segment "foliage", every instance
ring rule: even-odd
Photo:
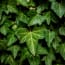
[[[65,65],[65,1],[63,0],[0,0],[0,65]]]

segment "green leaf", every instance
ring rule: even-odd
[[[6,60],[7,56],[8,55],[2,55],[0,58],[2,64],[5,60]]]
[[[4,12],[8,13],[6,14],[11,13],[17,13],[18,12],[16,8],[17,7],[13,5],[9,5],[8,3],[7,8],[8,9]]]
[[[65,26],[64,28],[63,26],[59,28],[59,33],[60,35],[64,35],[65,37]]]
[[[64,15],[65,11],[65,7],[63,3],[61,2],[62,3],[54,2],[53,2],[51,6],[51,8],[60,18]]]
[[[59,54],[60,53],[64,60],[65,60],[65,43],[61,44],[60,44],[57,50],[58,50]]]
[[[48,55],[44,57],[43,57],[42,61],[45,61],[45,65],[52,65],[52,61],[55,60],[55,57],[53,53],[48,53]]]
[[[42,45],[38,44],[37,54],[43,55],[44,53],[44,55],[48,54],[48,50],[47,52],[46,47],[45,49]]]
[[[28,6],[35,6],[34,2],[32,1],[34,0],[17,0],[17,3],[27,7]]]
[[[4,25],[0,28],[0,32],[4,35],[7,35],[9,29],[8,28],[6,25]]]
[[[40,13],[46,9],[48,9],[48,3],[44,3],[46,4],[40,5],[37,7],[37,13]]]
[[[26,59],[30,57],[31,57],[31,56],[27,48],[23,48],[21,54],[20,63]]]
[[[0,49],[3,49],[1,50],[6,49],[7,46],[6,43],[7,42],[6,39],[0,39]]]
[[[57,51],[57,49],[60,44],[61,40],[59,36],[56,36],[52,43],[53,48]]]
[[[16,58],[17,55],[20,48],[19,46],[15,45],[8,48],[8,50],[12,52],[13,57]]]
[[[13,44],[15,42],[16,42],[17,39],[16,38],[14,35],[15,34],[12,34],[8,35],[8,36],[7,40],[8,38],[7,46],[9,46]]]
[[[52,20],[53,23],[54,21],[55,23],[56,19],[51,11],[47,11],[49,12],[45,12],[43,15],[44,21],[46,21],[49,26]]]
[[[36,56],[38,57],[32,57],[28,59],[30,64],[31,65],[39,65],[40,63],[40,57]]]
[[[40,39],[44,38],[45,28],[35,28],[31,31],[26,30],[28,29],[23,28],[19,28],[16,33],[17,37],[21,40],[22,44],[23,42],[27,42],[26,43],[28,47],[30,52],[34,55],[36,54],[37,43],[38,39]]]
[[[16,19],[18,21],[20,21],[24,23],[28,24],[29,20],[29,16],[28,18],[24,13],[20,13],[19,11],[18,16]]]
[[[55,37],[55,32],[54,31],[50,31],[48,30],[45,35],[45,39],[46,41],[48,46],[50,47],[52,42]]]
[[[42,16],[38,14],[37,14],[34,16],[33,17],[30,21],[28,25],[29,25],[29,26],[38,24],[41,25],[44,20],[43,16]]]
[[[54,22],[56,21],[56,19],[51,11],[47,12],[46,12],[42,15],[37,14],[30,20],[29,25],[30,26],[38,24],[40,25],[44,22],[47,22],[48,26],[51,22],[51,21]]]
[[[16,63],[12,56],[11,57],[10,55],[6,58],[5,63],[11,65],[12,64],[13,65],[17,65],[17,61]]]
[[[28,38],[27,42],[27,46],[28,46],[30,52],[35,56],[36,54],[37,42],[38,41],[34,39],[33,34],[31,31],[30,33],[29,33],[27,38]]]
[[[17,4],[18,3],[24,6],[28,6],[28,4],[27,0],[17,0]]]

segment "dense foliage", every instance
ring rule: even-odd
[[[65,0],[0,0],[0,65],[65,65]]]

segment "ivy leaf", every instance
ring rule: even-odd
[[[17,39],[16,38],[14,35],[15,34],[10,34],[9,36],[8,34],[8,39],[7,46],[9,46],[13,44],[15,42],[16,42]]]
[[[19,11],[17,18],[15,19],[18,21],[20,21],[24,23],[28,24],[29,19],[24,13],[20,13]]]
[[[51,8],[60,18],[64,15],[65,11],[65,7],[63,3],[61,2],[62,3],[54,2],[53,1]]]
[[[38,24],[41,25],[44,20],[43,16],[42,16],[38,14],[37,14],[34,16],[33,17],[30,21],[28,25],[29,25],[29,26]]]
[[[65,60],[65,43],[61,44],[60,44],[57,50],[58,50],[59,54],[60,53],[64,60]]]
[[[4,35],[6,35],[7,34],[9,29],[8,28],[6,25],[4,25],[0,28],[0,32]]]
[[[2,55],[0,58],[2,64],[4,61],[5,61],[8,56],[7,55]]]
[[[57,50],[58,46],[59,46],[61,41],[60,37],[56,36],[52,43],[53,48],[56,50]]]
[[[52,42],[55,37],[55,32],[53,31],[47,31],[45,35],[45,39],[47,43],[47,44],[50,48]]]
[[[20,64],[22,64],[24,60],[32,56],[32,54],[31,56],[27,48],[22,48],[20,60],[20,62],[19,60]]]
[[[38,57],[32,57],[28,59],[30,64],[31,65],[39,65],[40,63],[40,57],[36,56]]]
[[[44,3],[46,4],[40,5],[37,7],[37,13],[40,13],[46,9],[48,9],[48,3]]]
[[[18,12],[16,8],[17,7],[13,5],[9,5],[8,3],[7,8],[8,9],[4,12],[8,13],[6,14],[11,13],[17,13]]]
[[[37,42],[38,41],[34,39],[33,34],[31,31],[28,36],[27,45],[29,49],[29,50],[35,57],[36,54]]]
[[[27,45],[31,53],[34,55],[36,54],[37,43],[38,39],[40,39],[44,38],[45,29],[41,28],[42,29],[38,28],[34,28],[33,31],[28,31],[27,29],[23,28],[19,28],[17,32],[16,33],[17,37],[22,41],[20,42],[26,42]]]
[[[6,39],[0,39],[0,51],[2,48],[2,50],[6,49],[7,45],[5,44],[7,43]]]
[[[51,52],[52,53],[48,53],[48,55],[43,58],[42,61],[45,61],[45,65],[52,65],[52,61],[55,60],[55,57],[53,53]]]
[[[14,58],[16,58],[17,55],[20,48],[19,46],[15,45],[10,47],[6,50],[8,50],[11,51]]]
[[[35,6],[34,2],[32,1],[34,0],[17,0],[17,3],[27,7],[28,6]]]
[[[64,35],[65,37],[65,27],[60,27],[59,29],[59,33],[60,35]]]
[[[9,55],[6,59],[5,63],[8,64],[12,65],[10,64],[14,65],[17,65],[12,56]]]
[[[45,48],[39,44],[38,45],[37,54],[43,55],[44,53],[44,55],[49,53],[48,52],[46,49],[47,48]]]
[[[51,22],[51,21],[55,22],[56,20],[56,19],[51,11],[47,12],[46,12],[42,15],[36,14],[38,15],[36,15],[30,20],[29,25],[29,26],[39,24],[40,26],[43,22],[47,22],[48,26]]]
[[[52,12],[50,11],[46,12],[43,14],[44,21],[46,21],[49,26],[52,20],[53,23],[54,22],[57,20],[54,16]]]
[[[17,4],[18,3],[24,6],[28,6],[28,1],[26,0],[17,0]]]

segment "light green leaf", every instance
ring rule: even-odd
[[[35,57],[36,53],[37,43],[37,41],[38,40],[34,39],[32,31],[31,33],[30,31],[27,38],[28,40],[27,41],[27,45],[29,49],[29,50]]]
[[[52,61],[55,60],[55,57],[53,53],[48,53],[48,55],[44,57],[43,57],[42,61],[45,61],[45,65],[52,65]]]
[[[16,58],[17,55],[20,48],[19,46],[15,45],[10,47],[6,50],[8,50],[11,51],[14,58]]]
[[[38,24],[41,25],[44,20],[43,16],[42,16],[38,14],[37,14],[34,16],[33,17],[30,21],[28,25],[29,25],[29,26]]]
[[[20,13],[19,11],[17,19],[15,20],[20,21],[27,24],[29,22],[29,18],[23,13]]]
[[[26,30],[28,29],[23,28],[19,28],[16,33],[17,36],[22,43],[25,42],[26,42],[26,43],[28,47],[30,52],[34,55],[36,54],[36,51],[38,39],[40,39],[44,38],[45,28],[35,28],[31,31]]]
[[[57,20],[57,18],[55,18],[54,14],[50,11],[46,12],[43,14],[44,21],[45,20],[49,26],[51,22],[54,22],[54,24]]]
[[[53,48],[56,50],[57,53],[57,49],[60,44],[61,40],[60,37],[56,36],[52,43]]]
[[[8,28],[6,25],[4,25],[0,28],[0,32],[4,35],[6,35],[7,34],[9,29]]]
[[[23,5],[24,6],[28,6],[28,1],[26,0],[17,0],[17,3]]]
[[[40,25],[44,22],[47,22],[48,25],[52,22],[50,21],[55,22],[56,20],[56,19],[51,11],[47,11],[49,12],[46,12],[42,15],[36,14],[38,15],[36,15],[30,20],[29,25],[30,26],[38,24]]]
[[[47,31],[45,35],[45,39],[47,43],[47,44],[50,48],[52,42],[55,37],[55,32],[53,31]]]
[[[23,48],[21,54],[20,63],[24,61],[26,59],[32,56],[32,54],[31,56],[27,48]]]
[[[52,9],[60,18],[64,15],[65,11],[65,7],[63,3],[61,2],[62,3],[54,2],[53,2],[51,6]]]
[[[35,6],[34,2],[32,1],[34,0],[17,0],[17,3],[27,7],[28,6]]]
[[[13,44],[15,42],[16,42],[17,39],[16,38],[14,34],[10,34],[9,36],[8,34],[8,39],[7,46],[9,46]]]
[[[16,6],[12,5],[9,5],[8,3],[6,12],[7,14],[10,13],[17,13],[17,11]]]

